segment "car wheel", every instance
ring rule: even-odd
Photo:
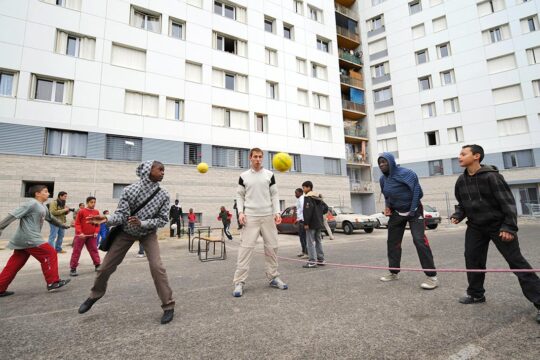
[[[366,228],[363,230],[367,233],[372,233],[374,230],[374,228]]]
[[[344,223],[343,224],[343,230],[346,235],[351,235],[353,233],[354,229],[351,223],[347,222],[346,222]]]
[[[432,229],[432,230],[437,228],[438,226],[438,224],[430,224],[432,225],[427,225],[428,229]]]

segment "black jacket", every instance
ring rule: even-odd
[[[505,231],[514,234],[518,231],[517,220],[517,210],[515,200],[509,187],[504,178],[498,171],[497,167],[488,165],[483,165],[474,175],[470,176],[466,170],[459,177],[455,186],[455,196],[458,202],[457,210],[451,217],[460,221],[467,217],[470,225],[481,227],[489,231]]]
[[[179,219],[182,215],[183,214],[182,209],[180,206],[172,205],[174,206],[171,206],[169,214],[169,219],[173,219],[175,220]]]
[[[309,229],[316,230],[323,229],[324,227],[323,217],[322,210],[322,199],[315,193],[312,191],[304,196],[304,205],[303,209],[304,225],[308,225]]]

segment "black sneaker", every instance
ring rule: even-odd
[[[77,270],[74,268],[73,267],[70,271],[70,276],[74,277],[78,276]]]
[[[458,301],[462,304],[469,304],[482,303],[486,302],[486,300],[485,296],[479,297],[481,298],[476,298],[469,295],[468,295],[461,297]]]
[[[172,321],[174,316],[174,309],[170,309],[168,310],[164,310],[164,313],[161,319],[161,324],[166,324]]]
[[[306,263],[304,266],[303,264],[303,268],[317,268],[317,264],[315,263],[311,263],[310,262]]]
[[[77,313],[82,314],[90,310],[94,303],[98,301],[101,298],[97,298],[91,299],[93,298],[87,298],[80,306]]]
[[[326,261],[324,260],[317,260],[317,265],[320,266],[324,266],[326,265]]]
[[[66,285],[70,282],[70,279],[65,279],[67,280],[61,280],[57,282],[52,283],[47,285],[47,290],[49,291],[53,291],[62,287]]]
[[[0,293],[0,297],[6,297],[14,294],[14,292],[12,291],[6,291],[8,290],[5,291]]]

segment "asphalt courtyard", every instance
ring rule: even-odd
[[[137,245],[133,247],[110,281],[107,294],[86,314],[78,315],[77,308],[87,297],[94,278],[93,268],[87,251],[83,250],[79,269],[80,275],[64,288],[54,293],[47,293],[38,262],[31,258],[10,287],[16,295],[0,299],[0,359],[301,359],[540,359],[540,325],[534,321],[535,309],[522,295],[517,279],[510,273],[487,274],[487,304],[461,305],[457,301],[466,287],[465,273],[439,273],[440,287],[431,291],[422,290],[419,285],[425,277],[423,273],[403,273],[400,280],[384,284],[377,279],[385,272],[328,266],[304,270],[299,262],[280,260],[280,270],[290,289],[285,291],[270,288],[264,274],[263,254],[254,255],[243,298],[232,298],[232,282],[239,237],[227,243],[228,260],[204,263],[187,251],[187,240],[167,239],[160,242],[163,259],[177,303],[174,321],[166,325],[158,324],[162,313],[145,258],[135,258]],[[323,240],[326,259],[331,263],[386,265],[386,230],[377,230],[371,234],[359,233],[349,236],[338,233],[335,240]],[[463,268],[463,226],[445,226],[428,233],[437,266],[441,268]],[[520,242],[523,253],[534,268],[540,268],[540,223],[521,225]],[[280,255],[292,258],[299,252],[297,236],[280,235]],[[417,267],[419,263],[410,235],[405,234],[402,267]],[[491,245],[488,263],[489,268],[507,268],[506,264],[495,248]],[[61,276],[68,277],[70,252],[59,255]],[[0,267],[5,264],[12,251],[0,250]]]

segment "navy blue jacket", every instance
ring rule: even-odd
[[[385,198],[386,207],[402,213],[409,212],[414,212],[419,206],[423,193],[416,173],[409,169],[398,166],[393,155],[390,153],[385,152],[378,158],[383,158],[387,160],[389,164],[389,174],[381,176],[379,181],[382,192]]]

